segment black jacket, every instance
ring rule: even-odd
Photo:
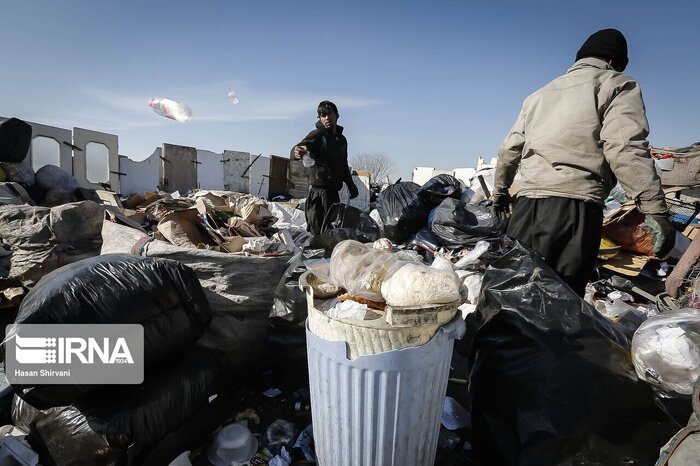
[[[306,146],[315,162],[314,166],[308,168],[309,174],[309,184],[313,186],[340,191],[344,181],[351,194],[358,192],[353,180],[348,164],[347,140],[343,134],[342,126],[337,126],[335,135],[324,127],[321,123],[317,121],[316,129],[312,131],[300,142],[296,146],[302,145]],[[293,158],[294,146],[290,153]]]

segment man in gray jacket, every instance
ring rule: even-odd
[[[647,137],[649,129],[639,85],[630,77],[622,73],[628,63],[626,38],[616,29],[605,29],[592,34],[577,52],[575,64],[565,73],[526,98],[515,124],[499,149],[493,200],[498,213],[506,213],[512,200],[508,191],[518,170],[522,179],[506,234],[538,251],[581,297],[594,270],[601,237],[604,201],[617,179],[642,213],[646,214],[646,222],[654,232],[655,253],[659,258],[668,255],[675,241],[675,231],[667,216],[667,208],[659,178],[649,153]]]

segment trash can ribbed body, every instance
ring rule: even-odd
[[[323,340],[311,332],[307,324],[307,343],[313,427],[316,452],[319,466],[432,466],[435,458],[442,410],[448,379],[454,339],[462,336],[465,322],[458,316],[436,332],[433,338],[424,345],[363,356],[350,360],[345,342]]]

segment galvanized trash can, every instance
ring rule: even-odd
[[[454,341],[464,334],[465,324],[457,310],[457,303],[420,309],[388,309],[385,318],[374,321],[351,321],[330,318],[314,307],[313,290],[305,286],[309,311],[306,327],[311,403],[316,454],[319,466],[429,466],[434,464],[444,398],[446,392]]]

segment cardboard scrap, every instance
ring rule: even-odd
[[[123,203],[124,208],[129,209],[134,209],[145,202],[146,202],[145,196],[138,194],[131,194]]]
[[[229,238],[226,242],[221,245],[221,248],[227,252],[234,253],[242,251],[243,245],[246,244],[246,239],[240,236],[236,236],[238,237],[233,237]]]
[[[116,193],[108,191],[102,190],[95,190],[97,195],[103,203],[103,204],[115,207],[121,211],[124,208],[121,202],[119,197]]]
[[[243,218],[234,217],[228,220],[228,225],[229,229],[235,232],[240,236],[249,237],[258,237],[262,236],[261,234],[253,224],[245,221]]]
[[[650,258],[646,256],[637,255],[626,252],[621,252],[616,255],[604,263],[603,267],[617,273],[628,276],[638,276],[649,260]]]
[[[198,220],[197,217],[198,213],[197,209],[191,209],[172,211],[168,213],[162,218],[158,224],[158,230],[170,243],[180,246],[190,248],[197,248],[198,244],[206,242],[197,225]]]

